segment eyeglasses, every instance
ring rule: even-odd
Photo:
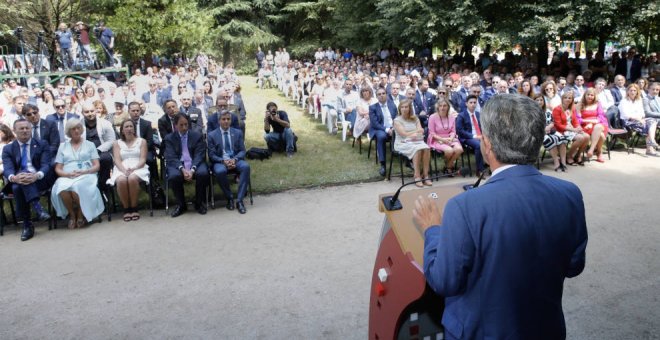
[[[377,93],[377,95],[381,96],[382,95],[386,95],[386,93]]]
[[[446,95],[446,92],[442,91],[444,92],[436,92],[439,94]]]
[[[31,117],[29,116],[35,115],[38,113],[36,112],[28,112],[23,116],[27,117]]]
[[[55,108],[59,109],[67,107],[64,105],[56,105]]]
[[[94,110],[83,110],[83,113],[87,113],[94,112]]]

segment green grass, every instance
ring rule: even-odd
[[[378,168],[373,151],[370,160],[366,156],[366,143],[363,148],[363,155],[358,153],[358,146],[352,149],[350,137],[343,143],[341,139],[341,132],[336,135],[329,135],[325,126],[311,115],[304,113],[300,106],[295,106],[291,100],[286,98],[276,89],[257,89],[254,77],[244,76],[240,78],[242,88],[242,96],[245,103],[247,115],[246,122],[246,148],[255,147],[267,147],[264,139],[263,120],[266,104],[272,101],[276,103],[279,109],[287,112],[293,130],[299,139],[297,145],[298,151],[293,158],[286,158],[285,153],[276,153],[270,159],[262,161],[250,160],[253,192],[270,193],[291,189],[379,180]]]

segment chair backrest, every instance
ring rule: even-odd
[[[618,108],[616,105],[612,105],[607,111],[606,114],[610,127],[617,129],[623,129],[624,125],[620,118],[620,113]]]

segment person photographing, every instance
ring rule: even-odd
[[[581,192],[574,184],[542,174],[533,166],[544,138],[545,115],[532,99],[516,94],[503,94],[490,99],[481,112],[482,135],[481,153],[493,171],[491,178],[482,186],[465,192],[449,200],[442,215],[433,199],[418,197],[412,216],[425,235],[423,271],[429,286],[446,300],[442,320],[446,339],[566,339],[566,331],[562,305],[563,279],[578,276],[584,270],[587,235],[584,205]]]
[[[264,124],[264,129],[265,133],[264,138],[268,146],[268,149],[272,151],[286,151],[287,156],[288,158],[293,157],[294,149],[294,134],[291,128],[287,113],[283,111],[278,111],[278,106],[273,102],[267,103],[267,109],[265,113]]]

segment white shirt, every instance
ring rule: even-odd
[[[379,102],[383,116],[383,124],[384,126],[386,131],[392,128],[393,121],[391,115],[391,114],[386,101],[384,104]]]
[[[634,119],[637,120],[642,120],[645,116],[643,106],[643,102],[641,98],[634,102],[630,101],[626,96],[620,102],[618,106],[620,114],[620,118],[624,120]]]
[[[507,164],[499,167],[492,172],[491,178],[495,177],[497,174],[507,169],[517,166],[517,164]]]

